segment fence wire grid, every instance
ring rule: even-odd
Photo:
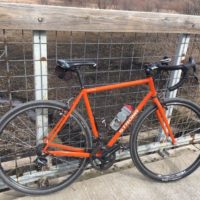
[[[97,63],[97,68],[86,67],[80,69],[84,81],[85,87],[91,87],[132,80],[136,80],[145,77],[143,68],[145,63],[157,62],[165,56],[170,56],[174,61],[178,55],[175,54],[181,34],[131,33],[104,33],[82,32],[65,32],[49,31],[47,34],[47,40],[48,82],[48,99],[67,101],[68,98],[78,94],[80,87],[77,77],[74,75],[72,79],[68,81],[60,80],[54,73],[57,59],[82,60],[91,60]],[[0,66],[1,70],[0,77],[0,117],[10,109],[22,103],[35,99],[33,45],[33,35],[32,31],[20,30],[2,30],[0,33]],[[140,86],[114,90],[92,94],[89,97],[96,120],[100,129],[104,127],[100,122],[104,119],[108,124],[120,110],[124,104],[131,104],[135,107],[141,100],[147,92],[148,88],[144,86]],[[199,87],[190,74],[189,78],[185,82],[183,86],[179,88],[177,96],[189,99],[200,104]],[[191,35],[188,49],[186,59],[190,56],[194,57],[197,63],[199,62],[200,39],[199,35]],[[167,91],[167,86],[170,74],[164,74],[157,78],[155,82],[160,97],[165,98]],[[84,113],[84,107],[82,102],[78,108]],[[197,73],[199,77],[199,69],[197,64]]]
[[[55,74],[56,63],[58,59],[81,60],[91,60],[97,63],[97,68],[87,67],[82,67],[81,72],[84,82],[85,87],[91,87],[145,78],[144,67],[145,63],[157,62],[165,56],[171,57],[173,62],[180,55],[176,55],[177,49],[181,40],[182,34],[130,33],[105,33],[83,32],[70,32],[51,31],[46,32],[47,38],[47,54],[47,63],[48,73],[44,76],[38,76],[42,80],[47,78],[48,85],[48,99],[62,101],[66,102],[69,98],[77,95],[81,89],[75,73],[69,81],[60,80]],[[36,89],[35,82],[37,76],[35,74],[35,62],[46,59],[41,56],[39,60],[35,60],[34,44],[34,32],[25,30],[0,30],[0,118],[12,108],[29,101],[35,100]],[[37,144],[39,135],[37,120],[40,121],[25,112],[5,127],[4,134],[1,135],[0,152],[0,156],[5,168],[8,172],[13,168],[17,170],[10,177],[18,182],[18,175],[22,180],[22,184],[35,181],[35,176],[38,172],[31,167],[36,153],[31,150],[33,145]],[[90,94],[89,98],[100,134],[109,133],[109,125],[116,114],[120,111],[124,104],[131,104],[134,108],[141,101],[148,91],[148,86],[138,86],[129,88],[117,89],[98,93]],[[190,132],[192,130],[199,130],[199,119],[183,109],[174,109],[175,111],[170,122],[173,127],[181,132]],[[155,145],[151,148],[152,141],[152,135],[158,128],[158,122],[153,115],[149,115],[142,127],[142,132],[147,139],[151,139],[147,142],[142,140],[141,147],[148,146],[142,154],[149,154],[149,162],[155,161],[151,153],[160,147]],[[191,70],[189,76],[183,85],[178,90],[177,97],[182,97],[193,101],[200,105],[199,84],[194,80]],[[187,61],[190,55],[197,61],[197,75],[200,76],[198,63],[200,47],[199,46],[200,39],[199,35],[190,35],[189,47],[185,56]],[[155,83],[158,92],[158,96],[163,99],[168,95],[167,89],[170,79],[170,74],[165,73],[156,78]],[[55,168],[48,168],[46,173],[52,173],[56,176],[68,168],[60,168],[59,163],[54,164],[57,170],[50,171]],[[69,128],[59,136],[67,139],[71,138],[71,129]],[[77,109],[87,118],[83,101],[81,102]],[[130,157],[129,151],[125,151],[124,156],[118,152],[117,159],[125,159]],[[0,180],[0,190],[7,188]],[[125,135],[129,134],[131,130],[131,126],[124,134]],[[51,125],[49,119],[46,119],[50,127],[55,125]],[[42,119],[42,123],[40,128],[45,129]],[[123,137],[126,143],[129,137]],[[65,144],[61,138],[58,142]],[[196,133],[197,139],[199,139],[199,132]],[[34,114],[38,112],[33,109]],[[19,146],[16,141],[20,141]],[[43,135],[45,131],[41,131]],[[21,144],[21,140],[25,142]],[[41,92],[47,92],[43,90]]]

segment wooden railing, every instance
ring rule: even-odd
[[[144,12],[113,10],[94,9],[86,8],[63,7],[57,6],[49,6],[26,4],[20,4],[0,3],[0,28],[5,29],[18,29],[35,30],[39,30],[78,31],[107,32],[155,32],[159,33],[163,32],[172,33],[200,33],[200,16],[185,15],[164,13]]]

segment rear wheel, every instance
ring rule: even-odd
[[[56,157],[48,155],[44,157],[39,156],[38,151],[38,144],[42,138],[50,132],[60,118],[67,110],[66,105],[59,102],[51,101],[36,101],[27,103],[10,111],[1,119],[0,126],[0,175],[4,181],[8,186],[21,192],[33,195],[37,195],[48,194],[52,192],[55,192],[71,184],[82,172],[88,160],[84,158],[66,157]],[[62,128],[54,140],[54,142],[75,147],[79,147],[84,148],[86,152],[91,146],[91,139],[90,130],[82,116],[75,111],[66,123]]]
[[[176,140],[176,144],[174,145],[171,143],[170,138],[166,138],[159,122],[156,115],[157,106],[152,106],[148,108],[141,115],[138,119],[133,130],[130,140],[130,147],[131,155],[132,159],[136,167],[145,175],[158,181],[172,181],[180,179],[190,174],[199,166],[200,162],[200,107],[190,101],[185,100],[176,98],[174,99],[166,100],[163,104],[165,111],[167,117],[171,127]]]

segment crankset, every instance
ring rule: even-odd
[[[111,167],[114,163],[116,158],[116,151],[118,151],[121,147],[121,145],[119,143],[109,148],[104,148],[102,149],[98,148],[93,152],[93,156],[90,158],[90,162],[93,167],[98,170],[103,171],[101,170],[106,170]],[[98,153],[98,151],[102,151],[102,155],[99,157],[96,156],[96,153]]]
[[[116,158],[116,154],[114,153],[112,154],[108,155],[110,156],[102,157],[91,157],[90,162],[93,168],[95,168],[97,170],[101,171],[106,170],[111,167],[114,163]]]

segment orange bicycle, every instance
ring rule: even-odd
[[[182,75],[179,81],[169,88],[170,91],[175,90],[182,85],[190,68],[196,69],[194,59],[190,59],[188,63],[176,66],[168,66],[169,59],[165,59],[160,62],[146,65],[145,68],[146,78],[144,79],[90,88],[85,88],[80,73],[80,67],[87,66],[96,67],[95,62],[58,60],[56,70],[58,77],[64,79],[68,73],[73,72],[77,74],[81,86],[81,90],[70,106],[60,102],[54,101],[33,101],[26,103],[11,110],[1,118],[0,125],[0,175],[2,179],[8,186],[26,194],[37,195],[48,194],[59,190],[69,185],[79,177],[88,163],[97,170],[105,170],[112,166],[115,161],[117,150],[125,148],[119,139],[129,126],[133,124],[133,127],[129,145],[131,155],[133,162],[140,172],[149,177],[156,180],[165,182],[178,180],[192,173],[200,164],[199,152],[200,144],[200,107],[192,102],[184,99],[176,98],[160,101],[158,97],[154,84],[153,76],[154,72],[180,70],[182,70]],[[89,94],[103,91],[135,86],[146,85],[149,87],[149,91],[137,107],[133,109],[132,105],[124,105],[120,112],[115,116],[109,127],[114,133],[110,137],[102,138],[97,127],[88,96]],[[84,100],[86,112],[87,111],[90,127],[84,117],[75,110],[82,98]],[[153,104],[144,108],[150,99]]]

